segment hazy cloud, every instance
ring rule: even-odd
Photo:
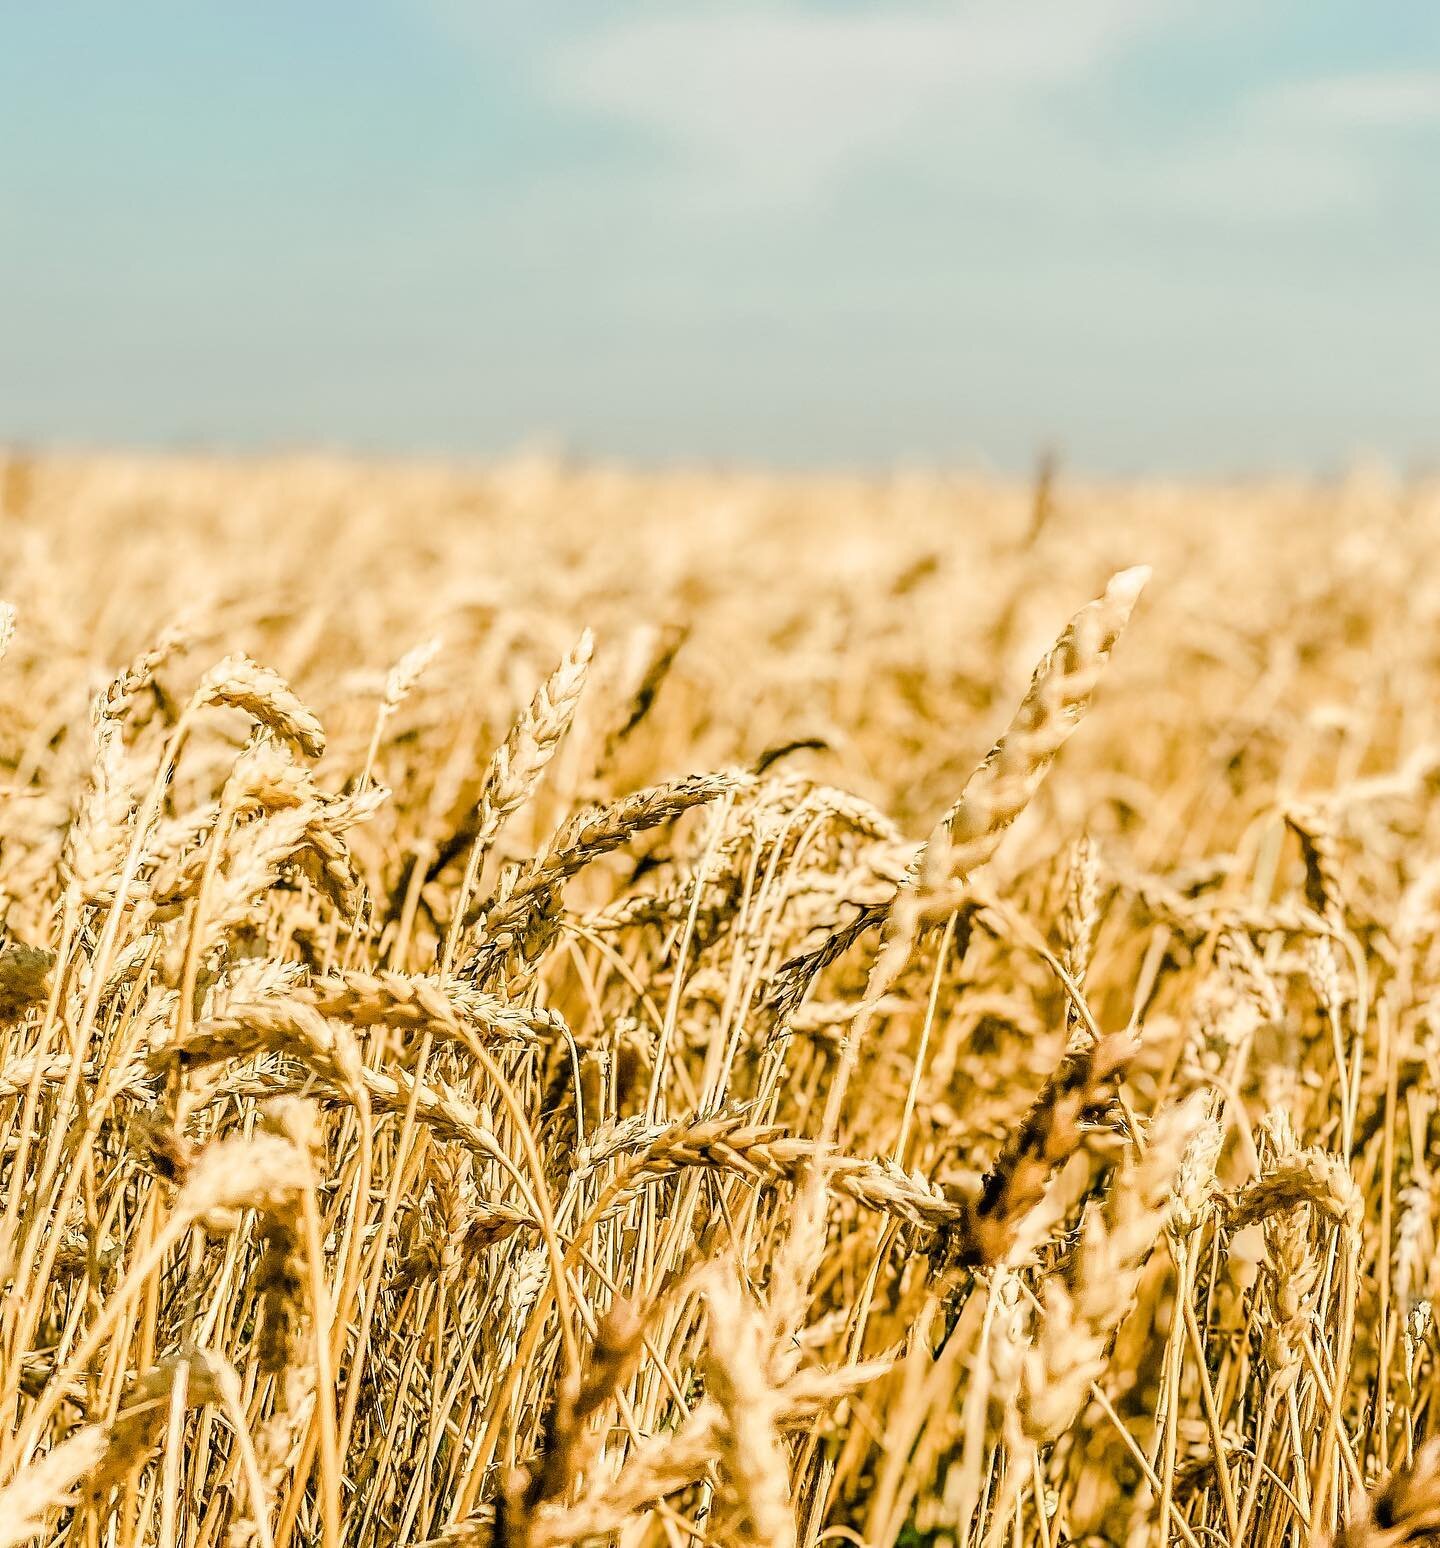
[[[1309,126],[1342,129],[1440,127],[1440,70],[1393,70],[1322,77],[1278,86],[1264,96],[1264,107],[1276,119]]]
[[[897,152],[913,153],[932,131],[1093,73],[1135,34],[1155,23],[1162,8],[1135,0],[963,0],[950,5],[916,4],[825,10],[790,6],[723,8],[628,15],[579,36],[558,40],[539,65],[539,84],[557,106],[590,111],[637,131],[677,168],[711,180],[718,190],[748,200],[821,196],[840,178]]]
[[[849,181],[892,168],[943,197],[1045,186],[1057,210],[1077,203],[1233,225],[1302,221],[1362,207],[1378,193],[1363,127],[1440,123],[1440,72],[1404,70],[1261,84],[1199,117],[1174,138],[1107,146],[1103,135],[1077,137],[1057,109],[1107,77],[1135,46],[1166,34],[1180,39],[1195,10],[1186,0],[1011,0],[956,0],[943,4],[907,3],[818,9],[795,3],[661,11],[647,5],[548,35],[531,62],[534,86],[557,112],[587,114],[635,136],[626,178],[630,192],[647,184],[676,212],[802,211],[828,203]]]
[[[1381,203],[1399,176],[1389,156],[1385,130],[1435,131],[1440,125],[1440,72],[1398,70],[1327,76],[1263,86],[1246,98],[1199,143],[1173,152],[1145,194],[1154,208],[1176,207],[1222,219],[1262,223],[1361,210]]]

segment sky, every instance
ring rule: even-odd
[[[1386,0],[730,0],[249,0],[243,5],[177,0],[0,0],[0,443],[288,450],[483,457],[539,446],[643,462],[875,468],[943,464],[1024,470],[1043,448],[1095,473],[1331,472],[1362,456],[1408,470],[1440,464],[1440,5]]]

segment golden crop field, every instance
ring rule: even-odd
[[[1067,1544],[1405,1544],[1440,1531],[1436,1134],[1440,1037],[1440,487],[1363,473],[1332,485],[1110,485],[913,474],[877,479],[652,473],[524,459],[489,468],[12,455],[0,465],[0,592],[13,608],[0,675],[0,1545],[201,1548],[568,1544],[1052,1548]]]

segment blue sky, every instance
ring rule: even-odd
[[[0,2],[0,440],[490,455],[543,439],[594,455],[806,465],[979,462],[1020,469],[1047,443],[1095,472],[1330,469],[1368,453],[1408,468],[1440,462],[1440,6],[1379,0],[915,0],[716,4],[269,0],[236,5]]]

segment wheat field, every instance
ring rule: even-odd
[[[8,649],[0,666],[0,1546],[231,1548],[601,1544],[1056,1548],[1068,1543],[1402,1544],[1440,1533],[1435,1143],[1440,1050],[1440,486],[1363,471],[1335,484],[1114,485],[903,474],[884,479],[649,473],[526,458],[485,468],[11,454],[0,463],[0,578]]]

